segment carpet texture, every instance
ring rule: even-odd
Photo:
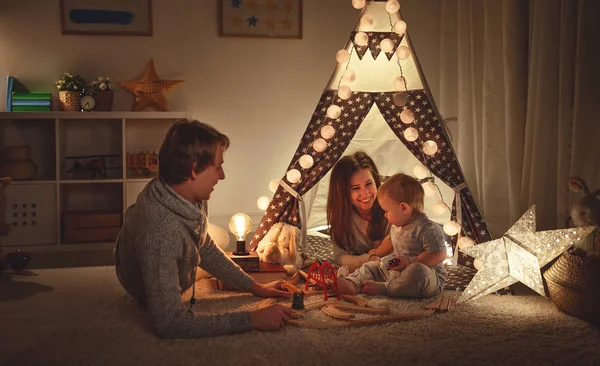
[[[592,325],[562,313],[547,299],[537,295],[517,296],[489,295],[480,299],[456,306],[450,312],[437,314],[424,319],[364,327],[329,329],[308,329],[289,326],[278,332],[255,332],[203,339],[181,340],[162,340],[155,337],[149,330],[144,317],[129,298],[125,297],[86,320],[66,327],[50,338],[17,355],[6,364],[13,365],[290,365],[339,365],[455,364],[484,365],[507,364],[565,364],[588,365],[600,364],[600,331]],[[255,309],[260,299],[244,293],[212,290],[205,281],[197,282],[196,311],[222,312],[240,309]],[[421,309],[433,300],[416,300],[392,299],[359,295],[376,307],[389,306],[394,314]],[[333,320],[315,309],[305,316],[310,319]],[[459,292],[445,290],[444,295],[458,298]],[[322,300],[322,297],[308,297],[304,304]]]

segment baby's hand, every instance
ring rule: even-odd
[[[392,271],[396,271],[400,272],[404,270],[408,265],[409,264],[409,260],[408,259],[401,256],[398,256],[393,259],[389,261],[387,266],[386,267],[388,270]]]
[[[374,254],[376,254],[377,250],[376,249],[372,249],[368,251],[368,253],[369,255]]]

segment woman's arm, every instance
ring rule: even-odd
[[[381,258],[392,253],[393,252],[393,248],[390,236],[388,234],[382,241],[379,247],[376,249],[375,254],[376,255]]]

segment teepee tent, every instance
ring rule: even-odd
[[[328,173],[339,158],[360,148],[367,151],[374,159],[382,175],[389,175],[402,171],[415,174],[421,181],[426,193],[426,206],[442,216],[445,210],[447,216],[442,219],[445,232],[453,237],[455,245],[461,236],[465,245],[487,241],[491,239],[484,220],[472,197],[451,144],[450,139],[427,84],[400,13],[398,0],[376,1],[352,0],[353,7],[362,10],[357,24],[344,48],[336,53],[337,65],[320,99],[284,176],[278,183],[264,215],[251,241],[250,248],[254,249],[274,223],[283,222],[298,226],[303,230],[305,243],[307,228],[324,223],[324,203],[327,187],[314,188]],[[455,263],[471,264],[470,259],[455,251]],[[307,205],[312,217],[307,219]],[[450,210],[445,202],[452,202]]]

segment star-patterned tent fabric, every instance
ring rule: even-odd
[[[368,2],[361,15],[372,17],[375,29],[364,29],[360,24],[350,33],[345,48],[351,56],[347,63],[339,63],[321,97],[287,170],[297,169],[302,175],[299,181],[292,183],[284,176],[256,230],[250,245],[251,250],[255,248],[275,222],[285,222],[307,230],[304,220],[302,203],[299,198],[304,195],[323,178],[343,154],[371,109],[376,107],[382,115],[375,117],[384,121],[409,151],[439,180],[455,191],[451,208],[451,218],[461,224],[463,236],[468,236],[477,243],[485,242],[491,239],[485,222],[472,197],[438,111],[434,102],[407,34],[392,32],[394,21],[402,21],[400,13],[388,13],[383,2]],[[357,76],[351,80],[346,79],[345,84],[350,83],[352,90],[351,98],[342,100],[337,93],[351,65],[356,66]],[[328,146],[321,152],[314,149],[313,142],[321,137],[321,129],[329,124],[336,131],[332,138],[324,137]],[[393,50],[385,53],[386,57],[378,57],[382,51],[381,42],[384,38],[393,42]],[[367,33],[369,43],[362,47],[356,43],[355,38],[358,31]],[[424,154],[423,148],[426,141],[435,142],[438,151],[431,155]],[[415,128],[419,135],[416,141],[408,141],[403,134],[409,128]],[[341,108],[341,115],[334,119],[327,116],[327,109],[335,105]],[[305,169],[300,164],[300,158],[307,154],[312,157],[313,165]],[[459,252],[458,263],[472,266],[472,259]],[[395,51],[401,47],[403,51],[410,49],[409,56],[401,58]],[[410,114],[410,121],[402,122],[400,117],[403,112]],[[371,52],[372,60],[364,59],[367,52]],[[402,97],[394,101],[394,95],[400,93]],[[402,89],[398,87],[397,79],[401,79]],[[452,241],[455,247],[458,237],[454,236]],[[401,99],[407,102],[397,102]]]

